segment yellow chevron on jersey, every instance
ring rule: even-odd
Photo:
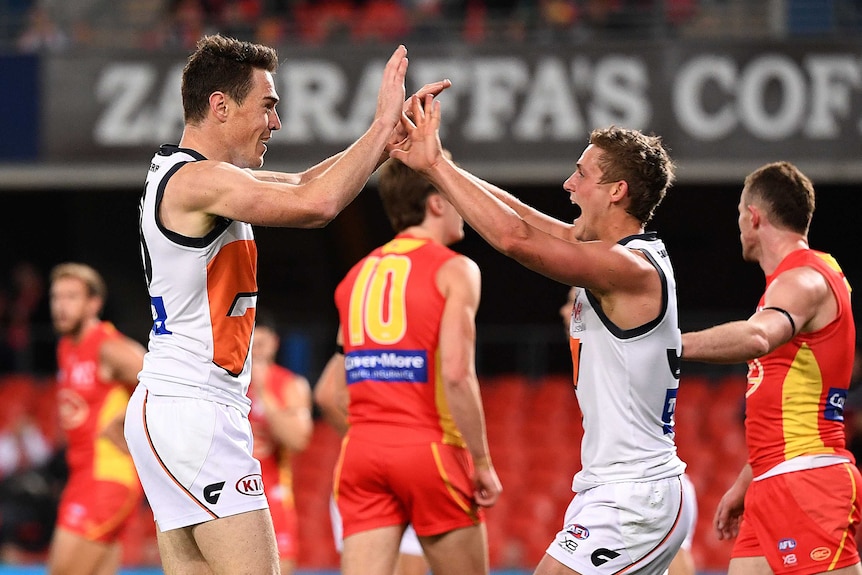
[[[426,244],[429,240],[420,238],[396,237],[382,247],[382,254],[402,254],[411,252]]]

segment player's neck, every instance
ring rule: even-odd
[[[81,323],[78,329],[67,334],[75,343],[79,343],[85,339],[86,337],[100,322],[99,318],[86,318]]]
[[[776,230],[764,243],[762,249],[762,253],[759,264],[767,276],[771,275],[782,261],[791,253],[809,247],[807,237],[798,233]]]

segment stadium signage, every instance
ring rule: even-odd
[[[837,182],[859,177],[862,134],[862,50],[859,46],[735,45],[720,49],[712,46],[669,43],[627,47],[611,46],[541,52],[481,49],[464,54],[442,54],[440,50],[411,50],[408,90],[443,77],[451,78],[454,86],[443,95],[443,139],[461,163],[503,179],[558,183],[571,172],[576,152],[583,146],[592,127],[617,124],[660,133],[674,151],[682,179],[736,181],[754,165],[779,158],[794,161]],[[42,156],[47,162],[138,162],[142,167],[159,143],[177,141],[182,129],[179,89],[182,64],[174,57],[111,59],[69,55],[50,57],[46,69]],[[346,53],[339,50],[298,52],[289,50],[276,76],[283,129],[273,137],[267,159],[268,168],[302,168],[353,141],[371,122],[383,60],[379,49]]]

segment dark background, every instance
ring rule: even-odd
[[[104,315],[130,336],[145,343],[152,322],[138,253],[137,208],[140,190],[34,192],[30,191],[0,193],[6,216],[3,226],[0,270],[9,271],[17,262],[32,261],[46,278],[52,266],[68,259],[89,263],[104,273],[110,292]],[[258,228],[260,306],[274,311],[284,332],[284,360],[296,370],[315,376],[331,350],[337,323],[332,294],[342,275],[364,254],[393,236],[372,183],[366,190],[326,228],[311,230]],[[759,267],[741,260],[736,218],[740,186],[682,185],[672,188],[648,228],[659,232],[669,250],[677,275],[681,327],[686,331],[721,321],[744,318],[753,311],[765,284]],[[559,372],[569,369],[558,312],[568,288],[528,270],[494,250],[468,227],[465,240],[453,247],[478,262],[483,274],[482,299],[479,314],[480,373],[510,369]],[[860,211],[855,187],[817,186],[817,206],[810,234],[811,246],[832,253],[843,267],[851,285],[862,285],[862,258],[852,239]],[[561,219],[570,220],[578,213],[561,186],[508,188],[521,200]],[[53,347],[46,302],[37,317],[36,338],[46,340],[35,358],[37,371],[52,371]],[[545,348],[559,343],[560,350]]]

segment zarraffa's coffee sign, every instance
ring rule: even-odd
[[[625,44],[533,50],[422,46],[409,52],[408,91],[440,78],[450,78],[454,84],[441,98],[443,110],[442,140],[460,162],[500,181],[555,183],[568,176],[592,128],[614,124],[660,134],[670,146],[683,180],[733,182],[762,162],[783,159],[795,161],[822,179],[841,182],[862,178],[862,44],[694,44],[687,43]],[[145,164],[159,143],[178,141],[181,131],[180,78],[184,56],[115,57],[65,56],[48,59],[44,71],[43,158],[48,162]],[[367,128],[374,113],[379,80],[388,49],[279,50],[282,63],[275,77],[283,128],[273,136],[267,158],[268,168],[302,169],[349,144]]]

